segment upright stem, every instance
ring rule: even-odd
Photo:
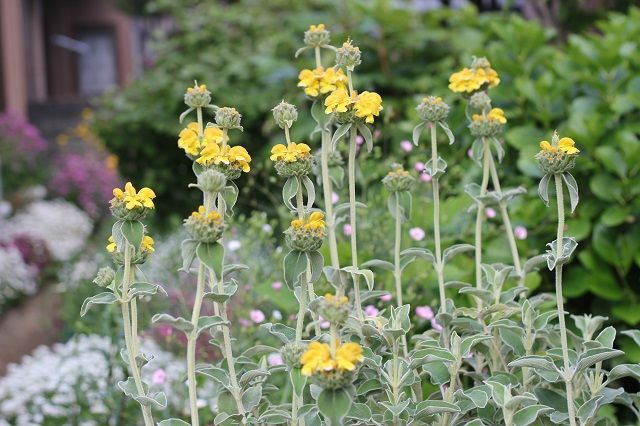
[[[305,285],[300,285],[300,292],[299,309],[297,317],[295,341],[298,343],[302,341],[302,337],[304,326],[304,321],[307,303],[306,296],[307,289]],[[294,386],[292,396],[292,425],[295,426],[301,424],[301,419],[298,419],[298,409],[304,404],[303,399],[303,395],[298,396]],[[309,270],[307,270],[307,278],[309,278]]]
[[[480,289],[482,288],[482,271],[481,267],[482,261],[482,227],[484,215],[484,203],[478,200],[477,205],[477,211],[475,231],[475,265],[476,287]],[[482,165],[483,175],[480,190],[480,196],[486,196],[489,179],[491,156],[490,146],[487,141],[483,137],[483,167]],[[482,300],[478,298],[478,310],[482,309]]]
[[[399,307],[403,305],[402,287],[402,274],[400,260],[401,238],[401,212],[399,199],[399,195],[396,191],[395,196],[395,235],[394,258],[394,275],[396,294],[397,306]],[[408,356],[408,347],[405,335],[402,335],[402,345],[404,358]]]
[[[332,184],[329,173],[328,159],[331,140],[331,134],[330,130],[322,129],[321,162],[322,186],[323,187],[324,203],[328,233],[329,247],[331,266],[336,270],[340,269],[338,250],[332,200]],[[343,291],[343,283],[339,282],[338,296],[342,295]],[[341,275],[337,274],[338,280]]]
[[[198,325],[203,297],[206,273],[206,269],[204,263],[200,262],[197,277],[197,285],[193,309],[192,312],[191,322],[193,329],[187,336],[187,374],[191,416],[191,420],[192,426],[199,426],[199,417],[197,403],[197,385],[195,371],[195,355],[198,329]]]
[[[555,265],[555,279],[556,295],[563,359],[567,402],[570,425],[576,426],[575,413],[575,408],[573,400],[572,378],[573,374],[570,364],[569,358],[567,337],[562,289],[562,265]],[[564,210],[564,200],[561,174],[554,174],[556,190],[558,218],[556,259],[560,258],[563,250],[563,246],[562,242],[563,238],[565,217]]]
[[[518,277],[518,285],[523,287],[525,275],[522,269],[516,241],[507,208],[506,202],[502,201],[499,204],[500,213],[505,227],[515,272]],[[492,156],[490,159],[491,175],[493,185],[496,191],[501,192],[501,187],[495,163]]]
[[[350,216],[351,236],[350,240],[351,244],[351,248],[352,266],[358,269],[357,233],[355,181],[355,167],[356,145],[356,139],[357,133],[356,129],[352,126],[350,133],[349,153],[348,162],[348,176],[349,194]],[[364,323],[364,318],[362,308],[359,285],[359,275],[352,272],[352,277],[354,285],[354,289],[355,307],[357,315],[360,321]]]
[[[121,304],[124,329],[125,344],[129,362],[129,367],[132,374],[138,395],[144,396],[145,394],[140,372],[137,363],[135,350],[136,346],[133,341],[132,323],[131,318],[129,301]],[[125,252],[123,282],[123,287],[122,292],[123,298],[127,298],[130,284],[131,258],[133,247],[125,240]],[[140,404],[145,426],[155,426],[150,406]]]

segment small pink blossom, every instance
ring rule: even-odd
[[[343,232],[346,236],[350,236],[352,233],[352,228],[350,224],[345,224],[343,227]]]
[[[336,192],[332,192],[331,199],[332,204],[336,204],[339,200],[340,197],[339,196]]]
[[[411,152],[413,149],[413,143],[407,140],[404,140],[400,142],[400,146],[403,151],[409,153],[407,152]]]
[[[282,357],[280,353],[276,352],[269,354],[267,358],[267,361],[270,366],[275,366],[282,365],[284,362]]]
[[[485,209],[485,213],[488,219],[489,218],[495,218],[497,214],[495,210],[492,208],[489,207]]]
[[[359,136],[356,136],[356,144],[359,146],[363,144],[364,143],[364,139],[361,135],[357,135]]]
[[[473,151],[472,149],[468,149],[467,153],[468,157],[473,159],[474,155],[473,156]]]
[[[374,139],[376,139],[380,137],[381,135],[381,131],[380,129],[376,129],[375,131],[374,129],[373,135]]]
[[[431,307],[427,306],[419,306],[415,308],[415,312],[418,317],[427,320],[432,320],[434,317],[434,313]]]
[[[326,329],[330,328],[330,322],[325,320],[322,316],[319,316],[320,326],[321,329]]]
[[[171,326],[167,325],[161,325],[159,326],[158,327],[158,332],[161,336],[166,337],[168,337],[172,335],[173,334],[173,330]]]
[[[271,284],[271,288],[276,291],[279,291],[282,287],[282,282],[278,281],[276,281]]]
[[[409,234],[413,240],[418,241],[419,241],[423,240],[425,236],[425,232],[422,228],[418,227],[414,227],[409,230]]]
[[[517,239],[522,240],[526,239],[528,234],[527,230],[525,227],[521,226],[516,226],[514,229],[514,234]]]
[[[430,322],[431,322],[431,326],[436,332],[440,332],[444,329],[443,328],[440,324],[439,325],[436,321],[434,317]]]
[[[433,177],[429,174],[425,172],[426,173],[421,173],[420,178],[421,181],[424,182],[431,182],[432,178]]]
[[[255,323],[262,323],[266,318],[264,313],[260,310],[251,310],[250,313],[250,319]]]
[[[367,305],[364,310],[364,314],[367,316],[372,317],[374,317],[378,315],[379,311],[375,306],[371,305]]]
[[[392,300],[392,295],[390,293],[386,293],[386,294],[380,296],[380,300],[384,302],[387,302]]]
[[[167,377],[166,372],[162,369],[157,369],[153,374],[151,379],[153,384],[161,384],[165,382]]]
[[[414,169],[419,172],[423,172],[425,168],[425,164],[421,162],[416,162],[414,165]]]
[[[245,318],[239,318],[238,321],[242,327],[246,328],[252,326],[252,322],[248,320]]]

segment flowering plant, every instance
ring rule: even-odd
[[[401,226],[411,220],[414,177],[399,164],[381,181],[388,193],[388,209],[394,220],[392,261],[376,258],[360,264],[358,248],[358,207],[356,183],[357,156],[359,135],[370,153],[375,139],[369,125],[376,123],[383,109],[381,97],[374,92],[354,90],[355,69],[361,62],[361,50],[348,40],[339,49],[330,45],[330,34],[324,25],[316,25],[304,34],[305,47],[297,52],[314,51],[317,68],[300,72],[300,85],[312,102],[311,109],[320,137],[319,167],[315,167],[310,144],[291,141],[290,130],[297,118],[297,107],[283,102],[272,109],[274,120],[284,132],[284,143],[273,146],[270,157],[283,181],[282,196],[292,218],[284,234],[289,249],[283,258],[282,277],[299,302],[295,329],[281,323],[266,322],[260,327],[280,343],[279,348],[258,343],[240,354],[234,348],[227,308],[239,286],[232,274],[249,266],[227,263],[229,245],[222,240],[240,190],[233,181],[250,170],[251,157],[244,147],[230,145],[230,130],[242,130],[240,114],[234,108],[214,106],[206,86],[196,84],[183,95],[187,108],[180,120],[195,112],[197,120],[181,131],[177,144],[193,162],[196,182],[191,185],[202,192],[202,204],[184,223],[190,237],[182,242],[182,271],[196,276],[196,294],[190,319],[157,313],[152,321],[172,326],[186,335],[186,364],[190,423],[179,418],[161,420],[159,426],[200,425],[198,376],[217,384],[215,424],[378,425],[438,424],[449,425],[610,424],[604,407],[610,404],[626,407],[640,419],[638,400],[616,384],[623,377],[640,378],[640,370],[633,364],[608,364],[623,353],[614,348],[616,329],[602,326],[606,318],[589,316],[572,317],[578,333],[566,328],[561,275],[578,244],[565,234],[564,188],[568,190],[572,212],[578,205],[578,184],[570,173],[580,153],[573,140],[555,135],[550,142],[542,141],[537,159],[544,175],[539,186],[540,197],[548,204],[548,185],[555,180],[558,234],[546,253],[522,260],[509,214],[509,205],[525,188],[502,188],[498,166],[506,154],[501,137],[507,122],[505,111],[493,106],[489,91],[500,83],[499,75],[486,58],[474,58],[472,66],[450,76],[450,90],[465,95],[469,132],[474,138],[471,155],[481,168],[481,184],[469,183],[465,188],[476,216],[474,242],[441,247],[440,180],[446,177],[447,163],[438,153],[438,127],[451,145],[456,139],[446,123],[450,107],[438,96],[426,96],[417,107],[419,120],[412,137],[419,148],[423,130],[430,130],[429,158],[423,165],[430,178],[433,198],[433,251],[419,246],[402,249]],[[165,394],[150,392],[140,372],[149,357],[138,348],[137,298],[162,292],[160,286],[143,281],[137,266],[154,252],[142,219],[155,208],[153,190],[126,185],[124,191],[116,188],[110,209],[116,218],[109,249],[119,270],[102,269],[95,282],[109,290],[87,299],[82,313],[95,304],[118,303],[122,311],[125,341],[124,357],[132,376],[117,385],[140,405],[145,426],[154,425],[152,408],[163,408],[168,400]],[[410,264],[435,270],[441,302],[437,312],[420,306],[419,316],[432,322],[432,329],[412,335],[411,306],[403,303],[403,273]],[[495,207],[499,210],[512,264],[487,263],[482,244],[486,210]],[[374,270],[391,270],[395,285],[395,305],[382,312],[362,306],[367,300],[387,294],[377,289]],[[340,185],[341,162],[329,160],[343,141],[348,144],[347,177],[349,203],[333,207],[332,185]],[[525,276],[545,264],[556,275],[555,294],[530,295]],[[475,283],[450,279],[448,267],[454,257],[474,252]],[[223,358],[217,363],[196,363],[195,347],[198,336],[206,332],[212,337],[211,344],[220,348]],[[342,266],[336,243],[336,223],[348,217],[351,256],[349,266]],[[277,398],[272,379],[284,374],[291,392]],[[322,211],[316,205],[316,188],[309,174],[316,170],[323,190]],[[330,72],[322,65],[322,50],[335,53],[335,65]],[[318,298],[314,288],[323,278],[334,290]],[[212,302],[214,316],[200,315],[205,302]],[[284,364],[268,361],[275,351],[280,351]],[[266,320],[261,310],[251,313],[255,322]],[[640,342],[640,331],[626,331],[636,342]],[[425,232],[411,231],[417,241],[425,238]],[[328,262],[321,247],[328,238]],[[213,113],[214,122],[205,123],[205,113]]]

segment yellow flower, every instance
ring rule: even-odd
[[[323,24],[319,24],[317,25],[310,25],[309,30],[311,32],[317,32],[324,31],[325,29],[325,25]]]
[[[540,146],[541,150],[550,152],[554,153],[558,150],[556,148],[551,145],[548,141],[545,140],[540,142]]]
[[[196,86],[187,88],[186,92],[189,94],[202,93],[206,91],[207,91],[207,86],[203,84],[199,86]]]
[[[144,187],[137,192],[131,183],[127,181],[124,192],[118,188],[114,189],[113,193],[116,199],[123,199],[126,204],[126,208],[130,210],[143,207],[151,209],[155,208],[153,200],[156,196],[152,189]]]
[[[500,108],[494,108],[488,113],[487,117],[491,120],[499,122],[501,124],[505,124],[507,121],[506,116],[505,118],[504,111]]]
[[[226,146],[223,148],[216,144],[210,144],[203,149],[200,157],[195,161],[206,166],[213,164],[218,165],[222,164],[235,166],[246,172],[250,171],[249,163],[252,159],[244,147],[240,146],[236,146],[232,147]]]
[[[500,82],[498,74],[494,69],[490,68],[478,68],[476,71],[477,77],[487,83],[490,88],[497,86]]]
[[[149,253],[153,253],[155,251],[154,246],[154,241],[152,237],[148,236],[144,236],[141,245],[142,251],[145,251]]]
[[[338,297],[335,295],[328,293],[327,292],[324,296],[325,301],[332,304],[337,305],[343,305],[348,304],[349,300],[347,296],[344,296]]]
[[[374,123],[374,116],[378,116],[383,107],[382,106],[382,99],[378,93],[365,91],[358,95],[355,102],[355,115],[360,118],[365,118],[365,122],[370,123]]]
[[[566,137],[564,137],[559,140],[558,145],[558,149],[562,152],[568,154],[578,154],[580,151],[575,147],[575,143],[573,139]]]
[[[108,246],[107,244],[106,249],[109,253],[113,253],[117,250],[117,246],[113,237],[114,236],[109,236],[108,241]]]
[[[302,228],[310,230],[320,230],[324,229],[326,225],[324,219],[324,214],[321,212],[313,212],[308,218],[304,220],[296,219],[291,222],[291,228]]]
[[[324,104],[326,108],[324,113],[329,114],[335,112],[347,112],[350,105],[354,103],[355,99],[355,92],[354,96],[350,96],[347,90],[343,87],[341,87],[332,92],[325,100]]]
[[[202,204],[196,212],[192,212],[191,217],[198,220],[202,222],[212,222],[219,223],[221,220],[221,215],[217,211],[213,210],[207,214],[205,208]]]
[[[201,149],[211,144],[220,143],[224,137],[221,129],[216,126],[209,126],[204,129],[202,139],[198,135],[198,123],[194,122],[190,122],[179,134],[178,147],[182,149],[188,154],[192,156],[195,156],[199,154]]]
[[[321,67],[319,67],[312,70],[305,69],[300,72],[298,77],[299,81],[298,86],[304,88],[305,94],[311,97],[316,97],[321,94],[325,94],[333,91],[340,87],[344,88],[347,84],[347,78],[343,71],[340,69],[336,71],[332,68],[325,69]]]
[[[331,350],[328,344],[315,341],[310,343],[306,352],[301,356],[300,361],[303,365],[301,371],[303,375],[309,376],[317,372],[327,372],[339,370],[346,371],[351,371],[355,369],[357,364],[363,360],[362,347],[356,343],[347,343],[339,346],[336,350],[335,360],[331,355]]]
[[[484,81],[478,77],[475,71],[466,67],[462,69],[462,70],[451,75],[449,79],[449,89],[455,92],[472,92],[478,90],[482,85]]]
[[[294,162],[306,158],[310,155],[310,147],[306,144],[302,143],[298,143],[292,142],[286,146],[282,144],[277,144],[272,148],[271,153],[270,159],[273,161],[277,161],[282,160],[286,162]]]

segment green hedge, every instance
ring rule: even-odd
[[[540,141],[556,128],[576,140],[582,152],[575,171],[581,193],[581,204],[575,215],[567,221],[569,233],[579,239],[579,255],[567,272],[565,291],[572,311],[612,316],[632,327],[640,322],[640,302],[637,295],[640,255],[639,197],[640,187],[640,57],[636,54],[640,37],[640,9],[631,9],[627,15],[612,13],[588,33],[569,35],[567,44],[560,44],[553,31],[509,13],[479,14],[470,8],[461,10],[442,9],[426,13],[392,7],[392,1],[354,2],[335,8],[325,1],[300,2],[243,0],[226,5],[160,1],[151,4],[159,10],[169,11],[176,19],[177,31],[157,46],[157,64],[126,90],[104,97],[94,127],[120,159],[121,171],[139,184],[152,186],[158,194],[159,213],[185,215],[198,200],[181,198],[185,192],[173,190],[188,184],[192,175],[188,161],[177,151],[178,115],[185,108],[177,101],[193,79],[207,83],[216,104],[236,106],[243,114],[244,133],[241,140],[254,157],[252,174],[239,184],[245,194],[241,199],[244,210],[279,204],[279,190],[266,153],[282,137],[270,116],[270,108],[283,98],[300,106],[302,119],[295,127],[294,140],[306,141],[313,127],[302,92],[296,88],[298,69],[312,66],[311,58],[292,59],[293,53],[301,44],[302,32],[312,23],[325,22],[332,31],[335,45],[350,35],[366,55],[357,73],[357,87],[374,89],[382,95],[385,109],[373,161],[363,163],[361,178],[363,184],[382,177],[391,159],[422,160],[427,151],[416,151],[404,159],[397,145],[400,140],[409,139],[416,120],[414,108],[423,94],[439,94],[454,107],[450,122],[459,142],[442,153],[450,165],[442,192],[450,196],[443,209],[451,231],[466,230],[468,199],[462,192],[463,182],[477,179],[478,170],[466,156],[470,141],[460,100],[446,89],[449,73],[469,63],[471,55],[487,55],[503,81],[492,93],[496,105],[504,109],[508,118],[506,137],[507,156],[502,166],[507,186],[525,185],[530,192],[513,206],[514,223],[527,225],[530,237],[522,243],[524,254],[539,253],[554,234],[553,214],[537,199],[536,186],[539,173],[532,159]],[[372,230],[379,232],[385,221],[384,194],[367,193],[367,200],[381,220]],[[498,240],[488,246],[488,259],[501,260],[507,252],[506,243]],[[431,297],[420,280],[422,272],[416,270],[415,297],[427,303]],[[429,229],[429,213],[413,219],[419,225]],[[364,246],[366,260],[385,248]],[[543,270],[541,289],[551,289]],[[421,198],[426,203],[430,194],[424,193]],[[540,285],[540,277],[529,285]]]

